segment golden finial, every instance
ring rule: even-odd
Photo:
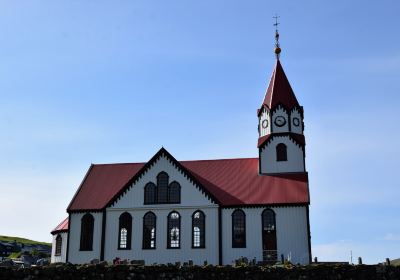
[[[279,60],[280,55],[281,51],[280,45],[279,42],[279,37],[278,26],[280,23],[278,21],[279,16],[277,15],[276,14],[273,18],[275,19],[275,23],[272,25],[275,26],[275,49],[274,51],[277,59]]]

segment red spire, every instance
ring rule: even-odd
[[[266,106],[271,110],[280,103],[289,110],[296,106],[299,107],[299,104],[292,89],[286,76],[279,60],[277,60],[271,79],[268,86],[262,106]]]

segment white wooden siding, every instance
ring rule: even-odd
[[[191,207],[176,207],[170,208],[166,205],[158,207],[135,209],[107,209],[107,219],[105,253],[105,261],[111,261],[117,257],[122,259],[139,260],[145,260],[146,264],[159,263],[173,263],[177,261],[186,262],[190,259],[196,264],[202,264],[206,259],[209,263],[218,264],[218,226],[217,222],[218,218],[218,208],[215,206],[208,206],[199,208]],[[131,250],[118,250],[118,238],[119,216],[125,211],[129,212],[133,216],[132,231],[132,239]],[[181,238],[180,249],[167,249],[167,216],[173,210],[178,212],[181,217]],[[192,214],[199,209],[205,213],[206,228],[205,241],[206,241],[205,248],[192,249]],[[150,209],[156,216],[156,249],[142,249],[143,231],[143,217]]]
[[[51,259],[51,263],[62,262],[66,262],[66,258],[67,244],[68,233],[66,232],[60,232],[60,233],[53,235],[52,242]],[[62,239],[61,254],[58,256],[55,255],[56,243],[56,239],[58,235],[60,235]]]
[[[70,216],[70,228],[69,232],[70,236],[69,241],[69,252],[68,261],[74,264],[87,263],[94,259],[100,259],[101,238],[102,224],[102,213],[97,212],[95,213],[90,213],[94,216],[93,250],[91,251],[80,251],[80,239],[81,223],[81,219],[85,213],[72,213]]]
[[[302,207],[279,207],[269,208],[275,211],[276,215],[276,225],[277,239],[278,259],[282,253],[287,259],[289,255],[293,263],[307,264],[309,261],[308,242],[307,219],[306,206]],[[262,261],[262,229],[261,214],[267,208],[240,208],[246,213],[246,248],[232,248],[232,212],[236,209],[222,209],[222,218],[223,222],[222,227],[223,245],[223,265],[233,264],[235,260],[241,257],[246,257],[251,261],[254,257],[258,261]]]
[[[262,148],[260,160],[261,160],[261,172],[265,174],[272,173],[298,172],[305,172],[304,161],[304,153],[302,148],[296,143],[287,136],[275,136],[267,145]],[[276,161],[276,146],[280,143],[284,143],[287,147],[287,161]]]

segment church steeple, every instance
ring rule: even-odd
[[[303,120],[303,109],[300,105],[285,74],[280,61],[280,50],[277,16],[275,16],[275,47],[276,63],[262,103],[258,113],[259,122],[258,127],[259,134],[258,145],[260,157],[260,174],[272,174],[300,172],[305,172],[304,159],[304,154],[305,142],[303,134],[304,125]]]

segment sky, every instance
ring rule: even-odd
[[[400,164],[400,137],[398,108],[400,104],[400,22],[398,1],[309,1],[223,1],[219,0],[81,1],[23,1],[1,0],[0,8],[0,234],[25,237],[50,242],[50,232],[66,215],[66,208],[91,163],[146,162],[163,146],[178,160],[257,157],[257,109],[261,103],[275,62],[273,16],[280,14],[281,62],[298,99],[305,111],[306,164],[309,175],[311,200],[310,215],[313,255],[321,261],[349,261],[361,256],[366,264],[400,257],[400,184],[397,177]]]

